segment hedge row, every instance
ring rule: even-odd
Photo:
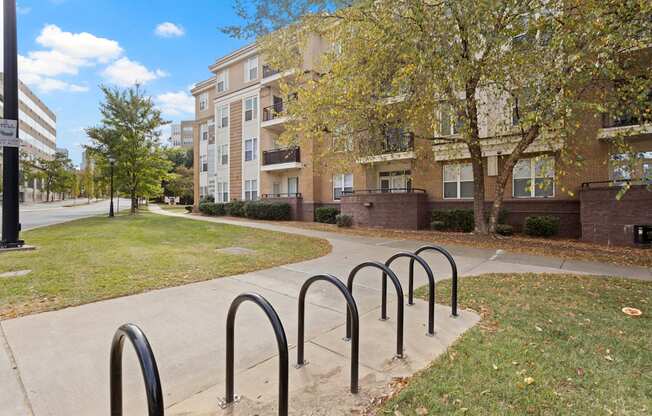
[[[225,203],[203,202],[199,204],[199,211],[206,215],[215,216],[221,216],[225,215],[239,217],[244,217],[252,219],[269,220],[291,220],[291,208],[289,204],[285,203],[278,203],[258,202],[254,201],[250,202],[235,201],[233,202]]]
[[[340,213],[339,209],[334,207],[320,207],[315,209],[315,221],[320,223],[337,224],[337,217]]]
[[[448,231],[470,232],[474,230],[474,215],[473,210],[459,209],[454,210],[434,211],[432,213],[431,230]],[[560,218],[552,216],[532,216],[526,218],[523,229],[524,233],[528,235],[542,237],[549,237],[558,234],[560,225]],[[496,233],[503,235],[513,235],[513,228],[511,225],[505,224],[508,213],[506,210],[501,210],[496,228]]]

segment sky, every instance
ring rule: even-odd
[[[194,102],[189,92],[193,84],[208,78],[211,74],[207,67],[218,58],[244,45],[250,41],[231,38],[221,32],[218,28],[240,22],[232,9],[232,1],[217,0],[18,0],[18,22],[19,78],[28,85],[57,116],[57,146],[67,148],[74,163],[80,164],[82,147],[88,140],[83,129],[100,123],[99,104],[103,100],[99,85],[127,87],[137,82],[141,84],[162,111],[166,120],[177,121],[194,118]]]

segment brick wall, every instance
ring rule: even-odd
[[[582,240],[597,243],[613,245],[633,245],[634,240],[633,233],[633,226],[640,224],[652,224],[652,191],[648,191],[645,186],[632,186],[619,201],[616,197],[620,189],[615,187],[594,188],[582,190],[580,194],[581,210]]]
[[[340,206],[342,214],[351,215],[355,225],[367,227],[380,227],[398,229],[410,229],[414,230],[427,227],[429,218],[427,195],[423,193],[383,193],[379,194],[356,194],[342,197]]]

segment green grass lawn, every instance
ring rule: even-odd
[[[460,302],[462,307],[478,311],[483,318],[480,324],[470,330],[429,368],[413,377],[406,387],[374,413],[389,415],[618,415],[651,415],[652,408],[652,283],[620,279],[558,275],[486,275],[462,279],[460,283]],[[439,285],[437,289],[438,303],[450,298],[450,280]],[[629,317],[620,310],[627,306],[642,310],[643,316]]]
[[[261,269],[322,256],[330,251],[330,244],[324,240],[249,228],[165,216],[149,213],[142,213],[136,216],[122,215],[113,218],[95,217],[29,231],[22,234],[27,243],[39,247],[36,251],[0,254],[0,273],[31,269],[31,274],[19,277],[0,277],[0,318],[7,318],[141,292],[157,288],[174,286]],[[222,254],[216,248],[239,247],[255,250],[255,254],[245,255]]]

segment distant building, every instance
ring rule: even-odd
[[[30,161],[39,158],[52,158],[58,150],[56,146],[56,116],[53,111],[42,102],[31,89],[19,81],[19,137],[21,141],[21,151]],[[24,180],[20,185],[20,201],[42,201],[45,197],[43,181],[38,178],[31,181]],[[4,93],[3,89],[4,79],[4,74],[0,72],[0,111],[4,111]],[[0,168],[3,162],[0,158]]]
[[[63,155],[68,158],[69,157],[69,153],[68,149],[64,148],[57,147],[56,149],[56,153],[59,154]]]
[[[169,139],[169,142],[172,147],[181,147],[190,149],[193,145],[193,121],[181,121],[183,122],[171,124],[171,135]]]

